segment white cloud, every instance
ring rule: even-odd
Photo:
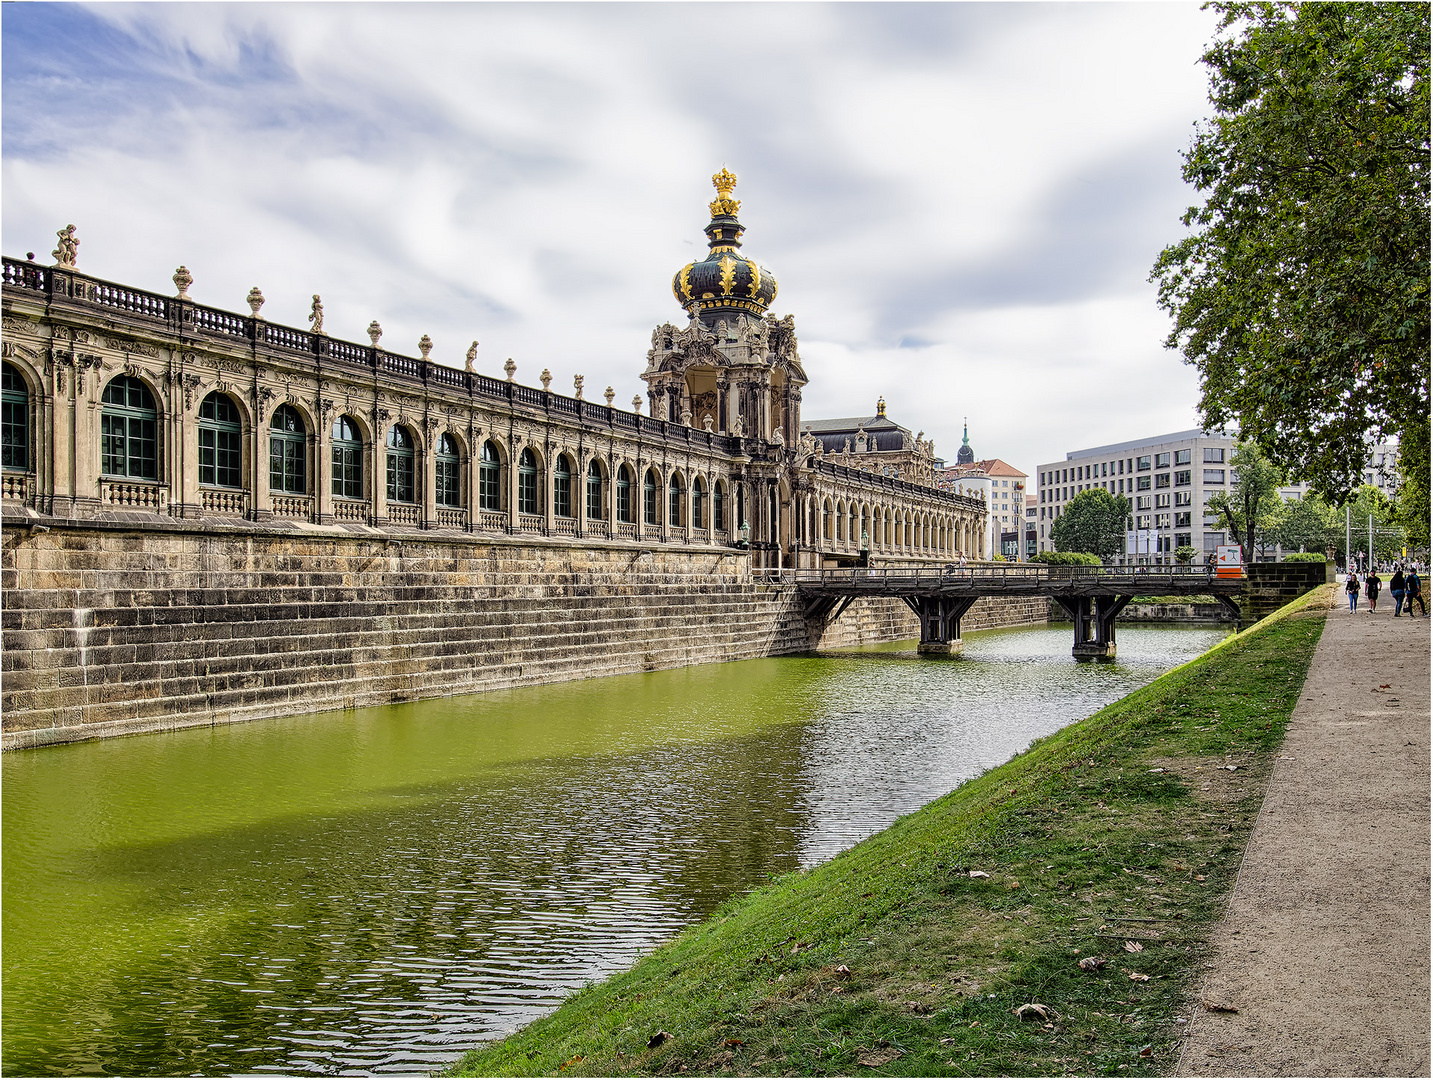
[[[255,283],[270,297],[265,316],[303,326],[312,294],[323,294],[330,332],[358,341],[373,317],[385,326],[384,344],[414,354],[421,333],[434,337],[436,359],[459,365],[469,340],[480,339],[480,367],[493,373],[511,355],[526,382],[547,366],[563,388],[577,372],[631,400],[654,323],[681,317],[668,288],[673,271],[702,253],[709,175],[725,163],[740,175],[747,250],[779,277],[778,313],[795,312],[810,378],[805,415],[858,415],[884,393],[894,416],[936,437],[938,450],[953,457],[966,414],[978,449],[1027,469],[1078,447],[1193,425],[1194,375],[1160,347],[1166,329],[1144,277],[1189,197],[1178,180],[1178,152],[1206,103],[1198,56],[1215,20],[1192,4],[761,5],[111,5],[7,10],[3,174],[5,252],[48,251],[60,224],[79,224],[83,270],[161,292],[181,261],[194,273],[196,299],[237,311]]]

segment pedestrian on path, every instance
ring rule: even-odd
[[[1350,565],[1347,576],[1346,585],[1346,590],[1348,598],[1350,612],[1356,612],[1359,592],[1359,581],[1357,575]]]
[[[1415,601],[1422,610],[1423,617],[1428,618],[1428,611],[1422,595],[1421,586],[1421,578],[1415,568],[1408,573],[1405,583],[1406,597],[1409,618],[1415,617],[1413,607]]]
[[[1375,570],[1370,570],[1365,579],[1365,593],[1369,601],[1369,613],[1375,613],[1378,596],[1383,582]]]
[[[1391,595],[1395,604],[1394,617],[1400,617],[1405,595],[1405,577],[1400,563],[1395,569],[1394,573],[1389,583]]]

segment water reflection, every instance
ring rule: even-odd
[[[1066,629],[972,634],[961,662],[862,652],[712,666],[400,706],[9,754],[4,756],[3,1066],[7,1075],[421,1072],[442,1066],[479,1038],[509,1029],[549,1008],[570,990],[616,969],[767,875],[820,860],[1216,641],[1220,632],[1122,630],[1118,665],[1073,665]]]

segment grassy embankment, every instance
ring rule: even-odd
[[[821,866],[783,877],[738,898],[628,970],[573,996],[555,1013],[462,1059],[457,1074],[616,1074],[1157,1075],[1170,1070],[1210,926],[1221,914],[1327,610],[1328,589],[1321,588],[1147,687],[1054,735]]]

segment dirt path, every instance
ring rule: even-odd
[[[1179,1062],[1179,1076],[1429,1076],[1430,1063],[1430,620],[1392,617],[1391,597],[1372,615],[1361,598],[1358,613],[1350,614],[1340,585],[1256,822],[1226,917],[1215,931],[1213,953]]]

